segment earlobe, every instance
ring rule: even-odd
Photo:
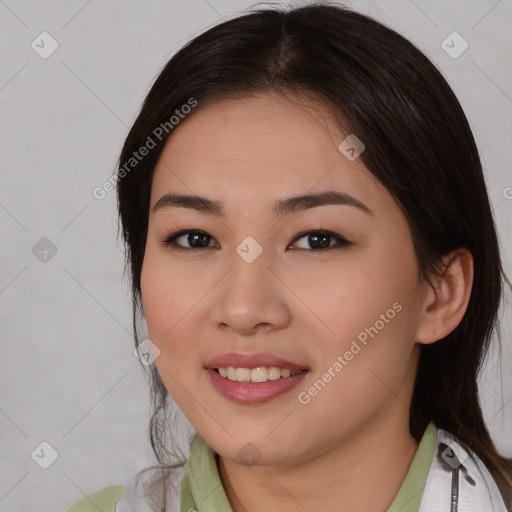
[[[429,285],[423,304],[423,309],[416,334],[416,342],[423,344],[430,344],[440,340],[446,336],[458,326],[463,317],[468,305],[471,293],[474,269],[472,255],[468,248],[460,248],[442,257],[442,269],[440,274],[432,277],[433,288]]]

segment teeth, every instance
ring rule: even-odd
[[[258,368],[255,368],[250,370],[250,380],[253,382],[264,382],[268,380],[268,373],[266,368],[265,367],[261,368],[262,367]],[[240,368],[239,370],[236,371],[240,371]]]
[[[218,372],[221,376],[229,380],[241,382],[253,382],[258,383],[265,382],[269,380],[276,380],[280,378],[287,378],[302,372],[293,372],[288,368],[283,369],[276,367],[259,367],[251,369],[247,368],[223,367],[218,367]]]
[[[271,367],[267,369],[267,376],[268,380],[276,380],[280,378],[281,376],[281,371],[279,368],[275,367]]]
[[[236,368],[235,373],[237,382],[249,382],[251,379],[251,370],[250,370],[246,368]]]

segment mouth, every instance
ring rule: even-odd
[[[264,366],[252,368],[244,368],[230,366],[226,367],[221,367],[212,369],[215,371],[222,377],[232,381],[241,382],[245,382],[260,383],[289,377],[297,375],[307,370],[292,371],[290,368],[281,368],[274,366],[268,367]]]
[[[270,354],[247,354],[231,353],[215,357],[204,366],[207,371],[214,387],[222,396],[237,403],[248,404],[254,404],[266,402],[275,398],[294,388],[310,372],[309,368],[274,356]]]

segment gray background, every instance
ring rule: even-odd
[[[156,74],[176,49],[202,30],[255,4],[244,0],[56,1],[0,0],[0,145],[1,149],[0,194],[0,313],[2,336],[0,364],[0,433],[0,511],[37,510],[41,512],[64,510],[83,495],[112,484],[125,483],[151,459],[145,434],[149,415],[147,383],[133,352],[130,303],[117,227],[114,191],[100,201],[91,194],[114,171],[120,147]],[[440,0],[356,0],[345,4],[376,17],[416,43],[441,70],[454,89],[470,121],[484,163],[489,190],[503,246],[506,268],[510,276],[512,255],[511,228],[512,188],[510,145],[512,131],[511,0],[444,1]],[[493,353],[485,367],[481,384],[483,407],[493,437],[501,451],[512,456],[512,390],[511,307],[504,311],[502,369]],[[458,31],[470,46],[459,58],[452,58],[440,44],[454,31]],[[45,60],[30,45],[44,30],[50,33],[60,46]],[[30,456],[44,440],[58,452],[58,459],[44,470]],[[51,455],[48,448],[36,450],[40,462]],[[46,236],[58,250],[53,256],[47,241],[38,242]]]

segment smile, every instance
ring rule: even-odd
[[[228,380],[240,382],[249,382],[258,383],[276,380],[282,378],[287,378],[298,374],[302,371],[293,371],[288,368],[281,368],[273,366],[269,367],[261,366],[263,367],[249,368],[236,368],[232,366],[227,367],[220,367],[215,369],[221,377],[227,378]]]
[[[309,368],[300,363],[287,360],[270,353],[250,353],[232,352],[218,355],[205,364],[205,369],[210,377],[210,381],[217,392],[225,398],[237,403],[246,404],[256,404],[269,401],[285,393],[298,385],[309,372]]]
[[[271,380],[268,375],[276,377],[277,373],[271,366],[268,373],[267,368],[252,368],[254,369],[226,367],[226,377],[221,376],[220,369],[206,369],[210,378],[210,381],[217,392],[222,396],[233,402],[240,404],[259,404],[267,402],[276,398],[296,387],[309,372],[308,370],[301,370],[293,373],[288,369],[279,369],[280,377]],[[232,380],[227,376],[227,372],[233,373],[237,376],[240,369],[241,376],[251,375],[251,379],[244,381]],[[257,370],[256,378],[266,379],[257,382],[252,381],[252,370]]]

